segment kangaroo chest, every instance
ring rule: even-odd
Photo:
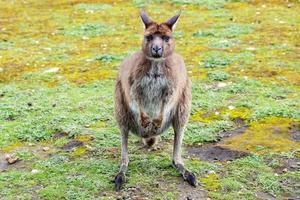
[[[131,110],[134,115],[136,123],[136,129],[133,131],[137,134],[143,137],[148,137],[162,133],[170,124],[170,120],[171,108],[167,105],[172,95],[173,88],[172,87],[172,82],[165,72],[162,65],[159,63],[152,63],[150,69],[141,77],[134,81],[131,90],[131,95],[132,101],[130,105]],[[146,116],[150,122],[151,122],[149,126],[144,126],[142,118]],[[158,119],[160,122],[156,127],[152,122]]]
[[[140,79],[137,89],[138,98],[139,98],[141,106],[143,107],[144,111],[149,117],[154,118],[159,116],[163,105],[161,105],[167,103],[167,102],[169,98],[171,89],[171,83],[170,81],[164,72],[161,63],[153,63],[151,66],[150,70]]]

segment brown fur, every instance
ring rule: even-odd
[[[124,180],[128,162],[127,146],[128,134],[129,131],[145,139],[146,144],[150,146],[156,143],[156,137],[172,124],[175,134],[174,139],[173,164],[180,172],[185,179],[192,185],[196,184],[194,175],[185,169],[181,157],[181,149],[184,127],[188,120],[191,103],[191,83],[188,77],[184,62],[182,57],[174,52],[174,42],[172,38],[172,28],[179,16],[175,16],[165,23],[159,24],[151,21],[143,11],[141,15],[146,28],[144,33],[145,37],[153,34],[156,38],[152,41],[143,40],[142,49],[124,60],[120,67],[119,73],[116,84],[115,97],[115,116],[121,131],[122,139],[122,159],[120,171],[114,180],[119,190]],[[164,50],[161,59],[152,59],[150,49],[154,42],[162,46]],[[157,94],[162,95],[158,101],[160,106],[153,104],[148,99],[153,96],[157,102],[157,98],[153,92],[157,92]],[[152,111],[149,106],[154,106],[157,110],[158,114],[148,113]],[[165,35],[171,37],[168,42],[162,40]],[[146,86],[147,82],[155,84]]]

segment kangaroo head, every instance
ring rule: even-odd
[[[172,34],[175,28],[176,22],[177,22],[180,15],[180,13],[179,13],[171,18],[167,21],[163,23],[159,24],[151,20],[146,13],[142,10],[140,15],[145,27],[143,43],[142,44],[142,50],[147,57],[154,58],[163,58],[167,57],[173,53],[174,47],[174,43]]]

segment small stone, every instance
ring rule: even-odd
[[[0,67],[0,73],[4,71],[4,69]]]
[[[286,168],[285,168],[281,171],[285,173],[289,170]]]
[[[33,169],[31,172],[31,173],[36,174],[40,172],[41,171],[37,169]]]
[[[6,160],[8,164],[13,164],[19,161],[20,159],[20,158],[14,155],[8,154],[5,155],[5,160]]]
[[[255,51],[257,49],[254,47],[249,47],[247,48],[246,49],[246,50],[251,51]]]
[[[231,110],[235,109],[235,107],[233,106],[228,106],[228,109]]]
[[[91,125],[87,124],[83,126],[86,128],[89,128],[90,126]]]
[[[86,59],[86,62],[93,62],[95,60],[93,59]]]
[[[51,68],[44,71],[43,73],[55,73],[59,72],[60,69],[56,67],[55,68]]]
[[[47,151],[51,148],[47,147],[43,147],[42,149],[43,151]]]
[[[222,82],[218,83],[217,86],[218,88],[222,88],[226,86],[227,86],[227,84]]]

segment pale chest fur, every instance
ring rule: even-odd
[[[173,90],[172,86],[173,86],[172,82],[166,74],[162,64],[158,62],[152,62],[151,66],[149,70],[145,75],[134,81],[130,91],[131,95],[132,102],[130,103],[130,107],[135,116],[138,125],[140,117],[139,103],[141,107],[142,106],[145,113],[148,116],[152,119],[158,118],[161,112],[162,104],[167,105],[170,99]],[[164,120],[163,118],[163,123],[169,123],[168,119],[165,118],[170,114],[170,109],[166,106],[167,109],[163,109]],[[161,128],[164,129],[164,124]]]
[[[153,63],[150,70],[148,72],[145,76],[141,78],[140,83],[138,83],[138,90],[137,92],[139,95],[140,100],[145,112],[148,116],[153,118],[157,117],[160,113],[161,106],[163,102],[168,100],[168,94],[171,89],[171,84],[167,77],[164,73],[162,69],[162,67],[160,63]]]

